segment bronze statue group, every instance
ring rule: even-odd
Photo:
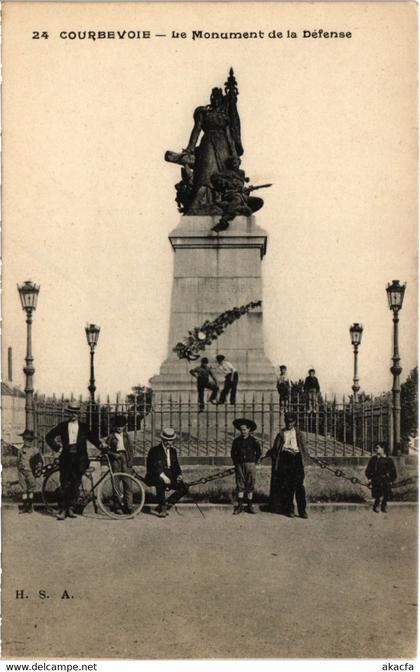
[[[211,91],[209,104],[197,107],[194,112],[194,124],[186,148],[180,152],[166,151],[164,160],[181,166],[181,181],[175,185],[177,206],[181,213],[191,216],[221,215],[220,221],[211,229],[217,232],[226,230],[234,218],[239,215],[248,217],[263,207],[263,199],[249,195],[255,190],[272,186],[271,184],[248,186],[249,179],[240,167],[244,151],[242,146],[240,120],[237,108],[238,87],[232,68],[223,89],[215,86]]]
[[[245,511],[251,514],[256,513],[253,503],[256,480],[256,466],[265,458],[271,458],[271,476],[269,500],[269,511],[291,517],[295,515],[295,500],[299,517],[307,520],[304,466],[308,457],[302,432],[296,425],[296,418],[292,413],[285,413],[285,427],[279,431],[270,450],[262,457],[260,444],[253,434],[258,427],[253,420],[246,418],[236,418],[232,423],[239,433],[232,441],[231,456],[235,468],[236,490],[237,499],[232,513],[238,515]],[[59,453],[60,490],[58,520],[77,517],[77,506],[82,476],[89,465],[87,442],[91,443],[109,458],[112,470],[117,473],[130,473],[133,466],[134,451],[127,429],[127,420],[122,414],[114,417],[112,430],[107,438],[101,441],[80,418],[80,404],[71,401],[67,408],[67,418],[46,434],[45,441],[52,450]],[[184,480],[175,445],[177,437],[174,428],[168,427],[161,431],[160,442],[149,450],[146,463],[146,485],[155,487],[158,506],[157,513],[160,518],[165,518],[170,510],[188,491],[188,485]],[[397,476],[393,460],[388,456],[385,443],[379,443],[367,466],[366,475],[372,483],[373,512],[387,511],[387,504],[391,491],[391,483]],[[22,493],[22,512],[29,513],[33,512],[33,498],[36,485],[34,474],[40,456],[33,444],[35,434],[26,430],[23,434],[24,443],[18,456],[17,466]],[[116,505],[115,513],[132,514],[132,491],[126,486],[122,505]]]

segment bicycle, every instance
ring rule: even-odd
[[[93,476],[95,469],[90,466],[83,474],[76,507],[77,511],[82,512],[88,504],[92,502],[95,514],[99,514],[99,508],[107,517],[120,520],[134,517],[142,510],[145,500],[145,492],[142,482],[136,477],[128,473],[113,472],[108,455],[91,458],[91,462],[106,463],[108,468],[95,483]],[[54,462],[42,467],[42,472],[45,476],[42,486],[42,499],[47,511],[53,512],[59,508],[60,494],[60,487],[59,462],[56,458]],[[124,496],[131,491],[133,498],[133,502],[130,512],[125,509]]]

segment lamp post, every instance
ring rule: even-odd
[[[393,355],[392,360],[393,364],[390,370],[393,376],[392,397],[393,425],[393,451],[395,455],[400,452],[401,432],[401,396],[400,375],[402,371],[400,364],[398,332],[399,314],[403,304],[406,284],[400,285],[399,280],[394,280],[387,286],[386,290],[389,304],[389,308],[393,311]]]
[[[90,403],[92,409],[95,402],[95,394],[96,388],[95,384],[94,367],[94,359],[95,349],[98,341],[100,329],[97,325],[90,324],[85,327],[85,331],[88,344],[90,348],[90,379],[88,388],[90,395]]]
[[[353,345],[354,357],[354,370],[352,390],[353,390],[353,398],[356,403],[358,400],[358,393],[360,389],[358,374],[358,348],[361,344],[362,337],[363,331],[363,325],[357,323],[353,323],[349,330],[350,332],[351,344]]]
[[[33,392],[33,378],[35,371],[33,364],[32,347],[32,314],[36,309],[37,302],[40,286],[28,280],[24,282],[21,286],[17,285],[22,307],[26,314],[27,334],[26,356],[25,361],[26,365],[23,369],[26,378],[25,381],[25,430],[35,431],[35,426]]]

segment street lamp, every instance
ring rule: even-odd
[[[95,392],[96,388],[95,384],[94,367],[94,355],[96,346],[98,341],[100,329],[97,325],[91,324],[85,326],[85,330],[87,341],[90,348],[90,380],[88,388],[90,395],[90,401],[92,407],[95,401]]]
[[[357,323],[353,323],[349,330],[350,334],[351,342],[353,346],[354,354],[354,369],[353,384],[352,388],[353,392],[353,398],[356,403],[358,400],[358,393],[360,389],[358,374],[358,348],[361,344],[363,329],[363,325]]]
[[[26,366],[22,369],[26,376],[25,385],[25,430],[34,431],[35,427],[33,393],[33,378],[35,371],[33,364],[32,347],[32,314],[36,309],[37,302],[40,286],[28,280],[24,282],[21,286],[17,285],[18,290],[20,297],[22,308],[26,313],[27,335],[26,357],[25,360]]]
[[[390,370],[393,376],[392,397],[393,419],[393,450],[394,454],[400,452],[401,432],[401,402],[400,397],[401,393],[400,380],[400,375],[402,371],[400,364],[398,336],[399,312],[402,307],[405,293],[406,283],[401,286],[399,280],[393,280],[391,284],[388,284],[386,290],[388,298],[389,307],[393,312],[393,356],[392,358],[393,364]]]

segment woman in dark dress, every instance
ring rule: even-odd
[[[199,107],[194,111],[194,125],[186,151],[190,155],[195,155],[193,198],[187,214],[209,214],[209,206],[214,206],[214,214],[218,214],[221,210],[217,208],[217,195],[211,181],[211,176],[227,169],[227,159],[238,156],[236,144],[231,134],[231,118],[226,108],[225,99],[221,88],[214,88],[211,94],[210,105]],[[203,135],[199,147],[195,150],[201,131]]]

